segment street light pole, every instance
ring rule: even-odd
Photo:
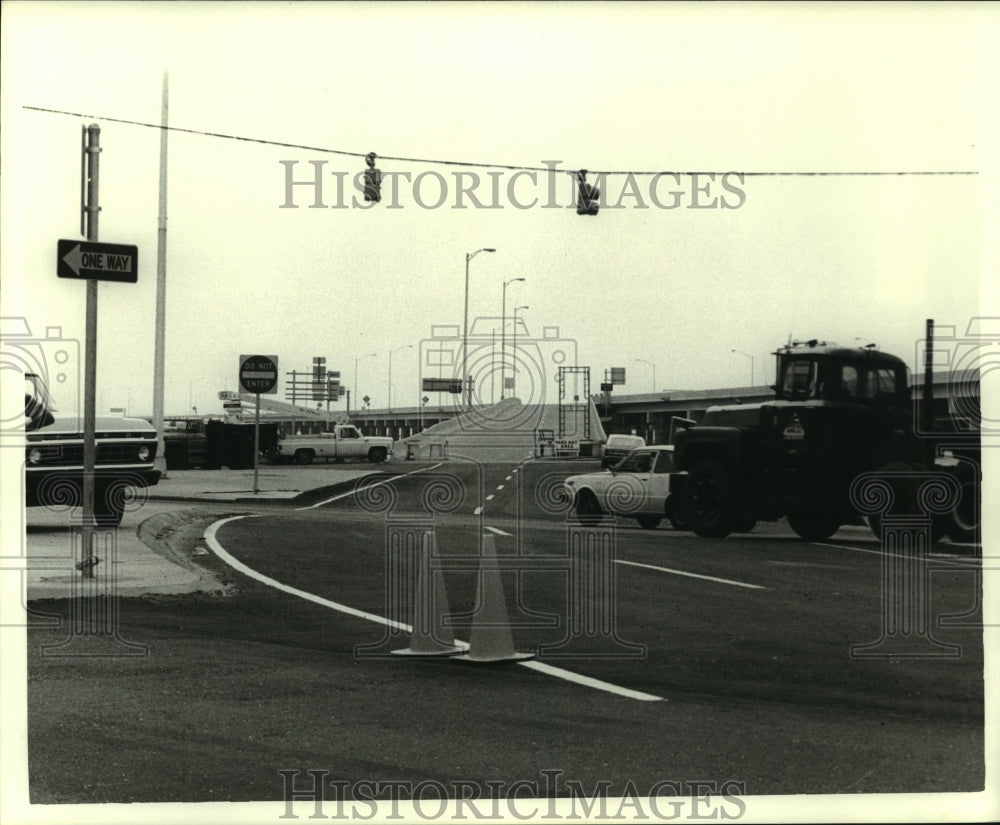
[[[517,319],[518,311],[524,309],[529,309],[530,307],[526,305],[522,305],[514,307],[513,316],[513,346],[512,344],[513,354],[512,383],[514,386],[513,388],[516,392],[517,352],[517,346],[516,342],[517,332]]]
[[[754,359],[753,355],[738,349],[732,349],[731,352],[737,353],[741,354],[750,359],[750,385],[753,385],[755,371],[754,368]]]
[[[649,361],[638,357],[635,361],[644,363],[652,367],[652,374],[653,392],[656,393],[656,365]]]
[[[505,342],[506,314],[505,310],[506,304],[506,289],[509,284],[518,281],[525,281],[524,277],[519,277],[508,280],[503,283],[502,298],[502,318],[501,351],[501,401],[505,397],[504,393],[505,361],[506,357]]]
[[[392,410],[392,383],[391,379],[392,363],[392,356],[394,352],[397,352],[407,348],[412,348],[414,345],[405,345],[398,347],[394,350],[390,350],[388,354],[388,374],[389,400],[387,409],[390,413]]]
[[[468,333],[469,282],[469,266],[471,259],[481,252],[488,252],[492,253],[496,252],[496,248],[481,248],[471,253],[466,253],[465,284],[464,314],[463,335],[462,370],[463,392],[467,393],[467,405],[471,408],[472,401],[471,386],[468,386],[467,365]]]

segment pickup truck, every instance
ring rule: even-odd
[[[44,506],[58,508],[81,506],[83,501],[84,437],[78,418],[54,416],[48,393],[41,376],[25,372],[24,444],[25,450],[25,506],[30,507]],[[157,432],[146,420],[99,416],[95,420],[94,518],[99,525],[113,527],[120,524],[130,493],[128,488],[144,488],[157,485],[161,472],[153,467],[157,446]]]
[[[392,455],[393,441],[391,437],[363,436],[354,425],[338,424],[331,431],[310,435],[285,437],[278,442],[275,455],[278,462],[291,461],[305,465],[310,464],[316,459],[340,461],[349,458],[366,458],[373,463],[383,462]]]

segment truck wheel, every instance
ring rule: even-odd
[[[295,451],[294,460],[297,464],[304,465],[308,465],[312,463],[315,455],[313,450],[306,449],[301,449]]]
[[[638,524],[645,529],[654,529],[658,527],[662,520],[661,517],[653,515],[642,515],[636,517]]]
[[[108,487],[99,487],[95,489],[94,500],[94,519],[97,525],[104,527],[116,527],[120,525],[123,517],[125,502],[125,489],[121,485],[113,484]]]
[[[585,526],[595,526],[599,524],[603,516],[603,512],[595,496],[588,490],[582,490],[577,494],[575,504],[575,513],[578,521]]]
[[[719,462],[712,459],[705,459],[695,465],[685,486],[685,504],[682,509],[684,522],[690,530],[703,537],[723,538],[732,532],[737,518],[735,503],[735,486],[729,471]]]
[[[957,508],[946,517],[947,535],[954,542],[981,543],[980,529],[981,519],[981,487],[977,480],[977,474],[969,464],[961,464],[956,475],[961,487],[961,499]]]
[[[168,470],[184,470],[189,469],[186,459],[185,451],[182,445],[176,444],[167,444],[165,448],[165,462]]]
[[[839,518],[833,513],[817,510],[798,510],[788,514],[788,521],[791,528],[800,538],[809,541],[818,541],[826,539],[833,535],[839,528],[841,523]]]
[[[372,463],[379,463],[385,461],[387,456],[387,450],[383,447],[372,447],[368,453],[368,460]]]

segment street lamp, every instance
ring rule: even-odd
[[[392,356],[394,352],[397,352],[407,348],[413,348],[413,345],[407,345],[398,346],[395,350],[390,350],[388,354],[388,374],[389,396],[388,411],[391,412],[392,408],[392,396],[391,392],[392,386],[391,378],[392,364]]]
[[[517,332],[517,316],[519,310],[527,309],[531,308],[527,305],[522,305],[514,307],[513,316],[513,346],[512,344],[513,354],[512,385],[516,385],[516,376],[517,368],[516,364],[517,358],[517,346],[516,342]]]
[[[377,353],[373,352],[363,356],[356,357],[355,361],[354,382],[354,394],[355,402],[357,405],[358,399],[358,391],[357,387],[358,381],[358,364],[360,359],[364,358],[377,356]]]
[[[732,349],[731,352],[741,354],[750,359],[750,385],[753,386],[754,374],[754,359],[753,355],[738,349]]]
[[[652,372],[653,392],[656,393],[656,365],[649,361],[638,357],[635,361],[644,363],[652,367]]]
[[[511,283],[519,281],[522,282],[526,280],[522,276],[508,280],[503,283],[502,298],[501,362],[501,401],[504,397],[505,357],[505,339],[506,317],[505,311],[506,301],[506,292],[507,286]]]
[[[465,284],[464,315],[463,334],[462,379],[463,383],[468,383],[467,368],[468,328],[469,284],[469,264],[472,258],[481,252],[488,252],[492,253],[496,252],[496,248],[481,248],[471,253],[466,253]],[[467,404],[471,409],[471,385],[466,389],[467,395]]]

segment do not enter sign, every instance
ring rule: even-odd
[[[240,355],[239,380],[242,389],[246,392],[256,394],[272,394],[277,392],[278,373],[277,356],[252,355]]]

